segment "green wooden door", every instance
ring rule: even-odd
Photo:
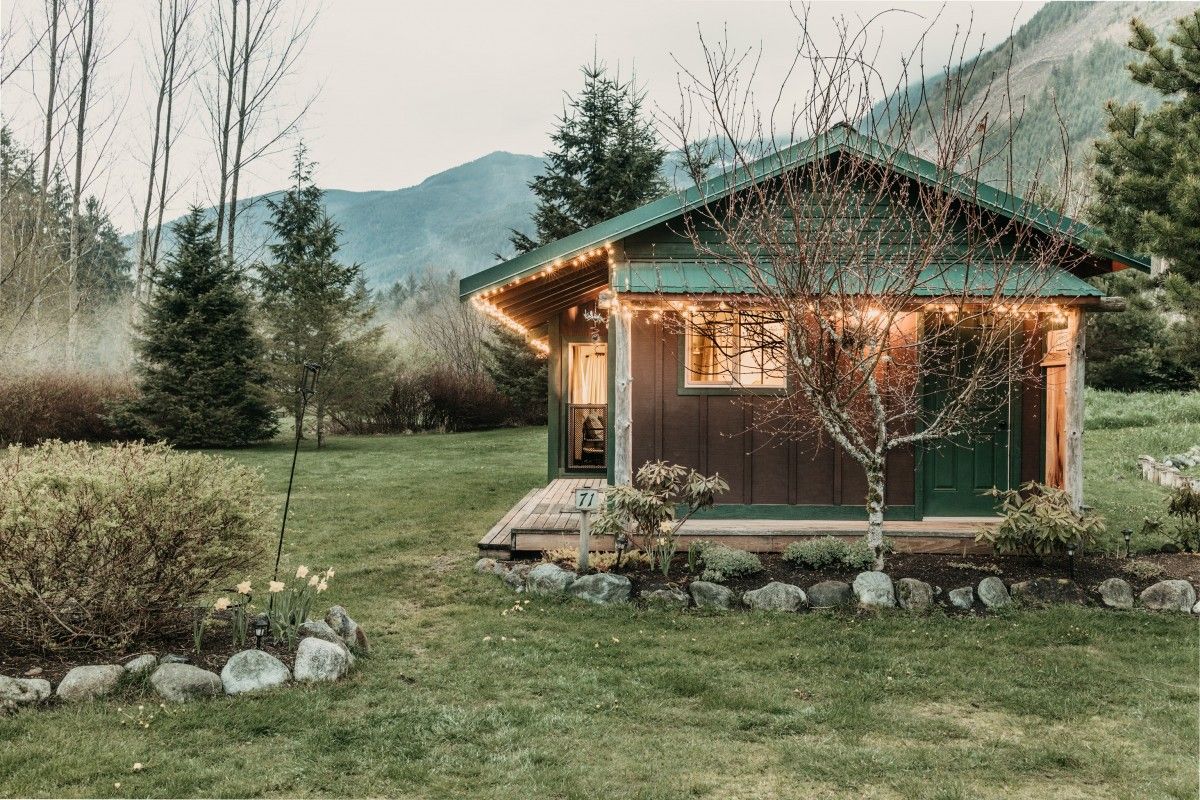
[[[926,447],[922,455],[923,511],[924,516],[982,516],[994,514],[997,500],[982,493],[994,487],[1005,489],[1018,484],[1020,416],[1020,394],[1016,386],[999,389],[980,401],[979,422],[970,433],[962,433]],[[945,388],[927,377],[925,402],[932,411],[944,400]]]

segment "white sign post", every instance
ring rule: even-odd
[[[579,552],[577,562],[577,573],[582,574],[588,569],[589,531],[590,514],[600,508],[603,500],[603,493],[597,488],[582,488],[575,491],[575,508],[580,514]]]

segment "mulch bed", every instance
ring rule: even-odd
[[[142,654],[153,653],[160,657],[170,654],[187,657],[189,663],[218,674],[230,657],[241,650],[255,648],[255,642],[251,632],[244,646],[235,646],[228,625],[218,618],[212,622],[205,631],[200,652],[194,651],[194,641],[190,623],[185,627],[175,626],[172,632],[155,638],[136,648],[117,653],[86,650],[73,650],[57,652],[33,651],[19,651],[7,645],[0,648],[0,675],[11,677],[34,677],[49,680],[55,687],[71,668],[84,665],[101,664],[124,664]],[[269,635],[263,638],[261,649],[276,657],[291,669],[294,665],[295,651],[284,644],[275,644]],[[42,672],[32,675],[27,673],[38,668]]]
[[[948,604],[947,591],[960,587],[975,586],[986,576],[1000,577],[1006,585],[1038,577],[1071,578],[1069,559],[1053,557],[1043,559],[1027,556],[912,554],[894,554],[887,557],[885,572],[894,580],[907,577],[916,578],[944,590],[938,602]],[[1200,554],[1152,554],[1135,556],[1136,560],[1156,563],[1163,568],[1163,575],[1150,579],[1139,579],[1122,571],[1127,559],[1107,557],[1075,557],[1074,581],[1091,595],[1099,583],[1110,577],[1119,577],[1129,582],[1136,594],[1156,582],[1171,579],[1184,579],[1200,587]],[[724,585],[739,592],[760,588],[772,580],[797,585],[805,589],[820,581],[833,580],[851,583],[857,572],[831,569],[815,570],[795,567],[783,561],[779,554],[759,554],[765,569],[756,575],[731,579]],[[688,575],[686,558],[678,554],[673,561],[669,576],[642,568],[619,572],[630,579],[637,594],[671,586],[684,587],[698,576]]]

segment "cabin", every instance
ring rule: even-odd
[[[548,358],[548,441],[545,485],[534,487],[478,542],[483,554],[501,557],[575,545],[579,522],[572,500],[575,489],[629,483],[640,464],[659,458],[723,477],[731,486],[714,507],[686,522],[681,539],[703,538],[757,551],[779,551],[798,537],[830,535],[859,538],[865,531],[866,478],[860,465],[828,441],[778,441],[755,423],[766,394],[788,391],[786,378],[749,367],[731,377],[704,370],[709,349],[684,326],[668,324],[685,298],[747,291],[716,269],[707,269],[679,222],[701,205],[822,158],[848,153],[857,158],[878,158],[880,143],[840,125],[822,136],[796,144],[738,174],[730,173],[660,199],[462,279],[459,295],[499,322],[524,336]],[[1068,235],[1075,254],[1038,292],[1065,322],[1054,330],[1030,329],[1040,338],[1028,380],[1010,392],[993,431],[958,446],[893,450],[887,463],[885,531],[899,551],[965,553],[979,549],[973,535],[994,516],[994,500],[980,492],[1036,480],[1064,488],[1082,504],[1084,313],[1122,309],[1119,298],[1107,298],[1085,279],[1126,268],[1149,272],[1147,259],[1095,247],[1086,226],[990,187],[967,180],[945,181],[935,165],[911,154],[892,155],[886,167],[992,213]],[[612,546],[601,538],[593,547]]]

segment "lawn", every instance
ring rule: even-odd
[[[1195,618],[1066,608],[983,617],[717,615],[588,608],[538,599],[504,616],[519,596],[472,572],[475,540],[543,474],[544,430],[526,429],[471,434],[334,439],[324,452],[301,452],[285,561],[338,569],[329,600],[345,604],[370,632],[374,653],[345,683],[174,707],[143,729],[122,724],[114,703],[102,702],[0,719],[0,793],[15,796],[362,796],[512,798],[1006,797],[1061,798],[1197,797],[1198,628]],[[1173,451],[1200,438],[1200,421],[1088,432],[1088,497],[1119,526],[1157,506],[1158,491],[1136,480],[1129,454]],[[291,448],[283,443],[229,454],[261,468],[282,501]]]

